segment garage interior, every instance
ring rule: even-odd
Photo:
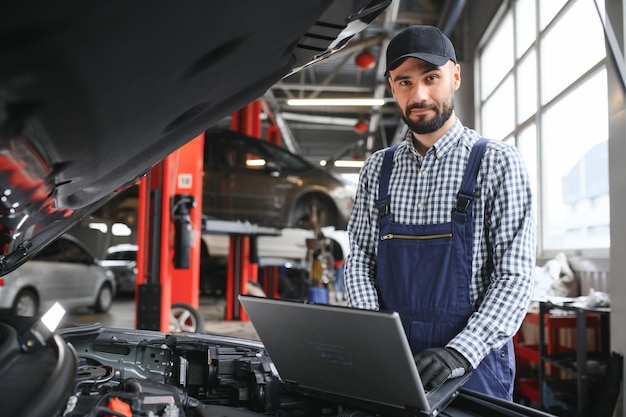
[[[210,128],[157,164],[145,177],[116,194],[68,233],[83,238],[100,258],[110,246],[136,244],[136,287],[130,294],[119,294],[109,314],[78,311],[69,318],[78,323],[100,322],[106,326],[166,331],[186,331],[225,334],[259,339],[237,297],[240,293],[326,304],[345,305],[345,297],[335,285],[348,249],[347,232],[319,222],[326,219],[315,204],[297,216],[298,227],[250,222],[246,218],[220,219],[202,212],[203,191],[205,142],[207,135],[230,130],[286,149],[313,165],[354,184],[364,160],[374,152],[403,141],[407,131],[395,105],[384,76],[384,52],[393,34],[413,24],[437,25],[453,41],[463,72],[464,84],[456,98],[456,115],[468,126],[479,129],[481,117],[474,104],[479,103],[481,75],[477,62],[482,39],[517,1],[473,0],[393,0],[369,26],[333,55],[283,78],[256,100],[215,122]],[[609,377],[611,369],[619,369],[620,382],[624,366],[618,353],[626,351],[626,338],[618,325],[626,318],[620,301],[626,293],[626,284],[614,278],[626,274],[626,260],[622,259],[626,222],[616,214],[626,202],[622,170],[611,170],[608,175],[611,192],[611,245],[601,250],[571,247],[564,262],[556,249],[540,252],[536,268],[543,273],[558,260],[557,283],[576,285],[557,294],[569,298],[563,305],[557,297],[534,303],[515,339],[518,371],[515,398],[520,403],[563,416],[618,415],[621,410],[608,410],[609,397],[599,379]],[[624,166],[624,124],[623,55],[616,57],[612,44],[613,28],[604,23],[608,57],[604,60],[610,91],[609,145],[613,151],[608,160],[613,167]],[[295,235],[298,256],[264,256],[259,253],[290,232]],[[623,0],[604,0],[617,33],[616,43],[624,44]],[[611,302],[580,310],[572,300],[591,295],[611,294]],[[322,104],[315,101],[345,99],[377,100],[367,106]],[[119,236],[93,228],[95,223],[127,225],[128,231]],[[563,0],[560,6],[565,10],[584,0]],[[567,370],[553,358],[571,356]],[[201,281],[208,276],[212,281],[208,284]]]

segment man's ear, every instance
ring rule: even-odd
[[[452,77],[453,75],[454,85],[454,89],[455,91],[459,89],[461,84],[461,68],[459,64],[454,64],[454,66],[452,70],[453,72]]]

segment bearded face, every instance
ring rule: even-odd
[[[453,92],[451,91],[450,93],[442,103],[441,107],[434,103],[416,103],[409,106],[403,112],[401,109],[400,113],[402,118],[409,128],[409,129],[417,134],[426,134],[434,132],[440,129],[451,116],[454,110],[454,101]],[[427,115],[421,114],[411,117],[411,110],[417,108],[430,108],[436,113],[432,118],[428,118]]]

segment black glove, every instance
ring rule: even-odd
[[[435,388],[440,385],[449,378],[455,378],[464,375],[470,368],[470,364],[464,356],[455,350],[450,348],[428,348],[413,356],[423,385],[429,390]]]

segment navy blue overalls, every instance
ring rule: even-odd
[[[457,198],[457,206],[452,212],[451,223],[424,225],[394,224],[390,210],[391,195],[387,192],[393,164],[393,154],[396,147],[389,148],[385,154],[380,176],[378,208],[379,215],[380,239],[378,248],[376,285],[381,310],[398,311],[414,355],[428,347],[443,347],[464,328],[473,310],[470,300],[470,282],[472,274],[473,224],[472,204],[477,174],[487,139],[480,139],[473,147]],[[514,356],[512,341],[504,347],[487,355],[463,387],[508,400],[512,398],[514,371]]]

